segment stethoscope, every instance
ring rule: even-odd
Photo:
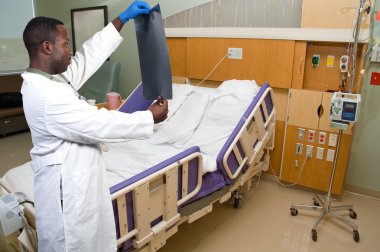
[[[73,86],[67,79],[63,74],[59,74],[58,76],[63,79],[64,83],[68,84],[72,89],[77,96],[79,100],[87,101],[86,97],[83,96],[78,93],[78,92]]]

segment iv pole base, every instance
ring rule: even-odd
[[[316,220],[311,231],[312,239],[313,241],[317,241],[317,228],[322,219],[328,214],[330,214],[336,218],[344,224],[350,227],[353,231],[353,238],[355,242],[359,242],[360,238],[358,230],[358,225],[354,223],[348,219],[339,214],[338,211],[349,211],[349,214],[352,219],[357,219],[357,214],[353,209],[353,205],[343,205],[331,206],[330,198],[326,198],[326,201],[321,204],[321,202],[317,202],[314,197],[314,204],[310,205],[298,204],[292,203],[290,210],[292,216],[296,216],[298,213],[298,209],[315,210],[321,210],[320,216]]]
[[[332,206],[331,203],[332,198],[331,197],[332,185],[334,180],[340,144],[341,139],[343,130],[339,129],[336,152],[335,154],[333,166],[331,172],[329,187],[327,195],[325,196],[325,200],[323,200],[316,194],[313,199],[315,204],[309,205],[298,204],[292,203],[290,210],[292,216],[296,216],[298,213],[298,209],[315,210],[322,210],[320,215],[315,222],[311,231],[312,235],[312,240],[317,242],[317,228],[321,220],[328,214],[330,214],[339,220],[339,221],[348,226],[353,230],[353,238],[355,242],[359,242],[360,238],[358,230],[358,225],[352,222],[348,219],[339,214],[338,211],[348,210],[349,214],[352,219],[357,219],[357,214],[353,209],[353,205],[344,205]]]

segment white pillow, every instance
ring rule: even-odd
[[[227,80],[222,83],[218,88],[220,90],[239,96],[239,95],[248,96],[252,97],[256,95],[260,88],[254,80],[253,81],[247,80]]]

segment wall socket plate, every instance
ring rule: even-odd
[[[238,59],[242,60],[242,48],[228,48],[228,59]]]
[[[337,136],[338,138],[337,134],[330,133],[328,143],[328,145],[332,147],[336,147],[337,143]]]
[[[320,147],[317,147],[316,155],[316,159],[323,159],[324,153],[324,148]]]
[[[304,139],[305,129],[301,128],[298,128],[297,134],[297,138],[300,142],[301,141]]]
[[[313,155],[313,146],[311,145],[307,145],[306,148],[305,156],[308,157],[312,157]]]
[[[296,143],[296,152],[295,150],[296,155],[302,155],[303,149],[303,144],[301,143]]]
[[[334,160],[335,154],[335,150],[331,149],[329,149],[327,150],[326,161],[333,162]]]

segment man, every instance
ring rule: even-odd
[[[99,144],[103,142],[119,142],[131,138],[145,137],[153,132],[153,124],[165,120],[168,110],[167,100],[160,100],[150,106],[148,110],[129,114],[97,108],[86,103],[76,91],[103,63],[119,45],[122,40],[119,32],[125,23],[139,15],[149,13],[150,7],[145,2],[135,1],[129,7],[102,30],[89,39],[72,58],[68,44],[68,35],[63,23],[52,18],[36,17],[27,24],[23,36],[30,60],[28,71],[22,74],[24,80],[22,88],[24,111],[31,131],[33,146],[31,152],[34,176],[36,219],[39,252],[50,251],[75,251],[104,252],[116,250],[116,240],[115,227],[109,189],[105,179],[105,169]]]

